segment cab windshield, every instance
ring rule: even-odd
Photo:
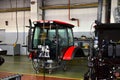
[[[63,48],[70,46],[74,44],[73,42],[73,38],[72,29],[70,28],[65,28],[55,29],[45,28],[35,27],[34,29],[33,36],[34,34],[33,39],[33,49],[39,48],[38,47],[38,45],[48,45],[50,47],[56,46],[56,45],[61,48],[58,49]]]

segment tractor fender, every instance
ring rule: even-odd
[[[69,47],[68,47],[63,56],[63,60],[71,60],[75,57],[84,57],[85,56],[83,50],[79,47],[75,46],[71,46]]]

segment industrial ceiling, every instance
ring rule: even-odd
[[[70,4],[70,8],[84,8],[97,7],[98,0],[43,0],[38,0],[38,2],[40,9],[67,9],[69,4]],[[31,0],[4,0],[0,0],[0,5],[1,3],[0,8],[0,12],[6,12],[15,11],[16,7],[16,3],[17,5],[17,10],[20,11],[25,11],[30,10],[30,8]],[[44,8],[42,5],[42,1],[44,2]],[[17,3],[15,2],[17,1]]]
[[[69,2],[70,1],[71,5],[75,5],[82,4],[94,3],[98,2],[98,0],[45,0],[45,4],[46,6],[49,5],[67,5]]]

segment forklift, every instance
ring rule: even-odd
[[[98,0],[98,11],[97,20],[95,21],[96,25],[94,26],[95,30],[95,35],[93,47],[92,53],[89,55],[88,60],[88,70],[84,75],[84,80],[117,80],[120,75],[120,36],[119,38],[120,30],[120,23],[110,23],[110,19],[111,5],[111,0],[106,0],[106,4],[108,5],[106,8],[106,22],[104,23],[101,22],[102,12],[103,0]]]
[[[32,26],[32,23],[30,19],[29,21],[30,23],[28,35],[28,45],[29,57],[32,61],[33,67],[36,72],[37,73],[38,73],[43,69],[48,70],[49,74],[51,74],[53,70],[57,68],[62,68],[65,72],[66,68],[66,61],[70,61],[71,60],[75,57],[80,57],[84,56],[84,52],[83,51],[80,47],[74,46],[73,32],[72,29],[75,26],[69,23],[57,20],[43,20],[33,21],[34,26]]]

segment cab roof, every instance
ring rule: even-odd
[[[43,25],[43,23],[46,25],[51,25],[49,24],[57,25],[55,24],[65,27],[73,28],[74,26],[74,25],[69,23],[58,20],[40,20],[32,22],[35,24],[33,25]]]

